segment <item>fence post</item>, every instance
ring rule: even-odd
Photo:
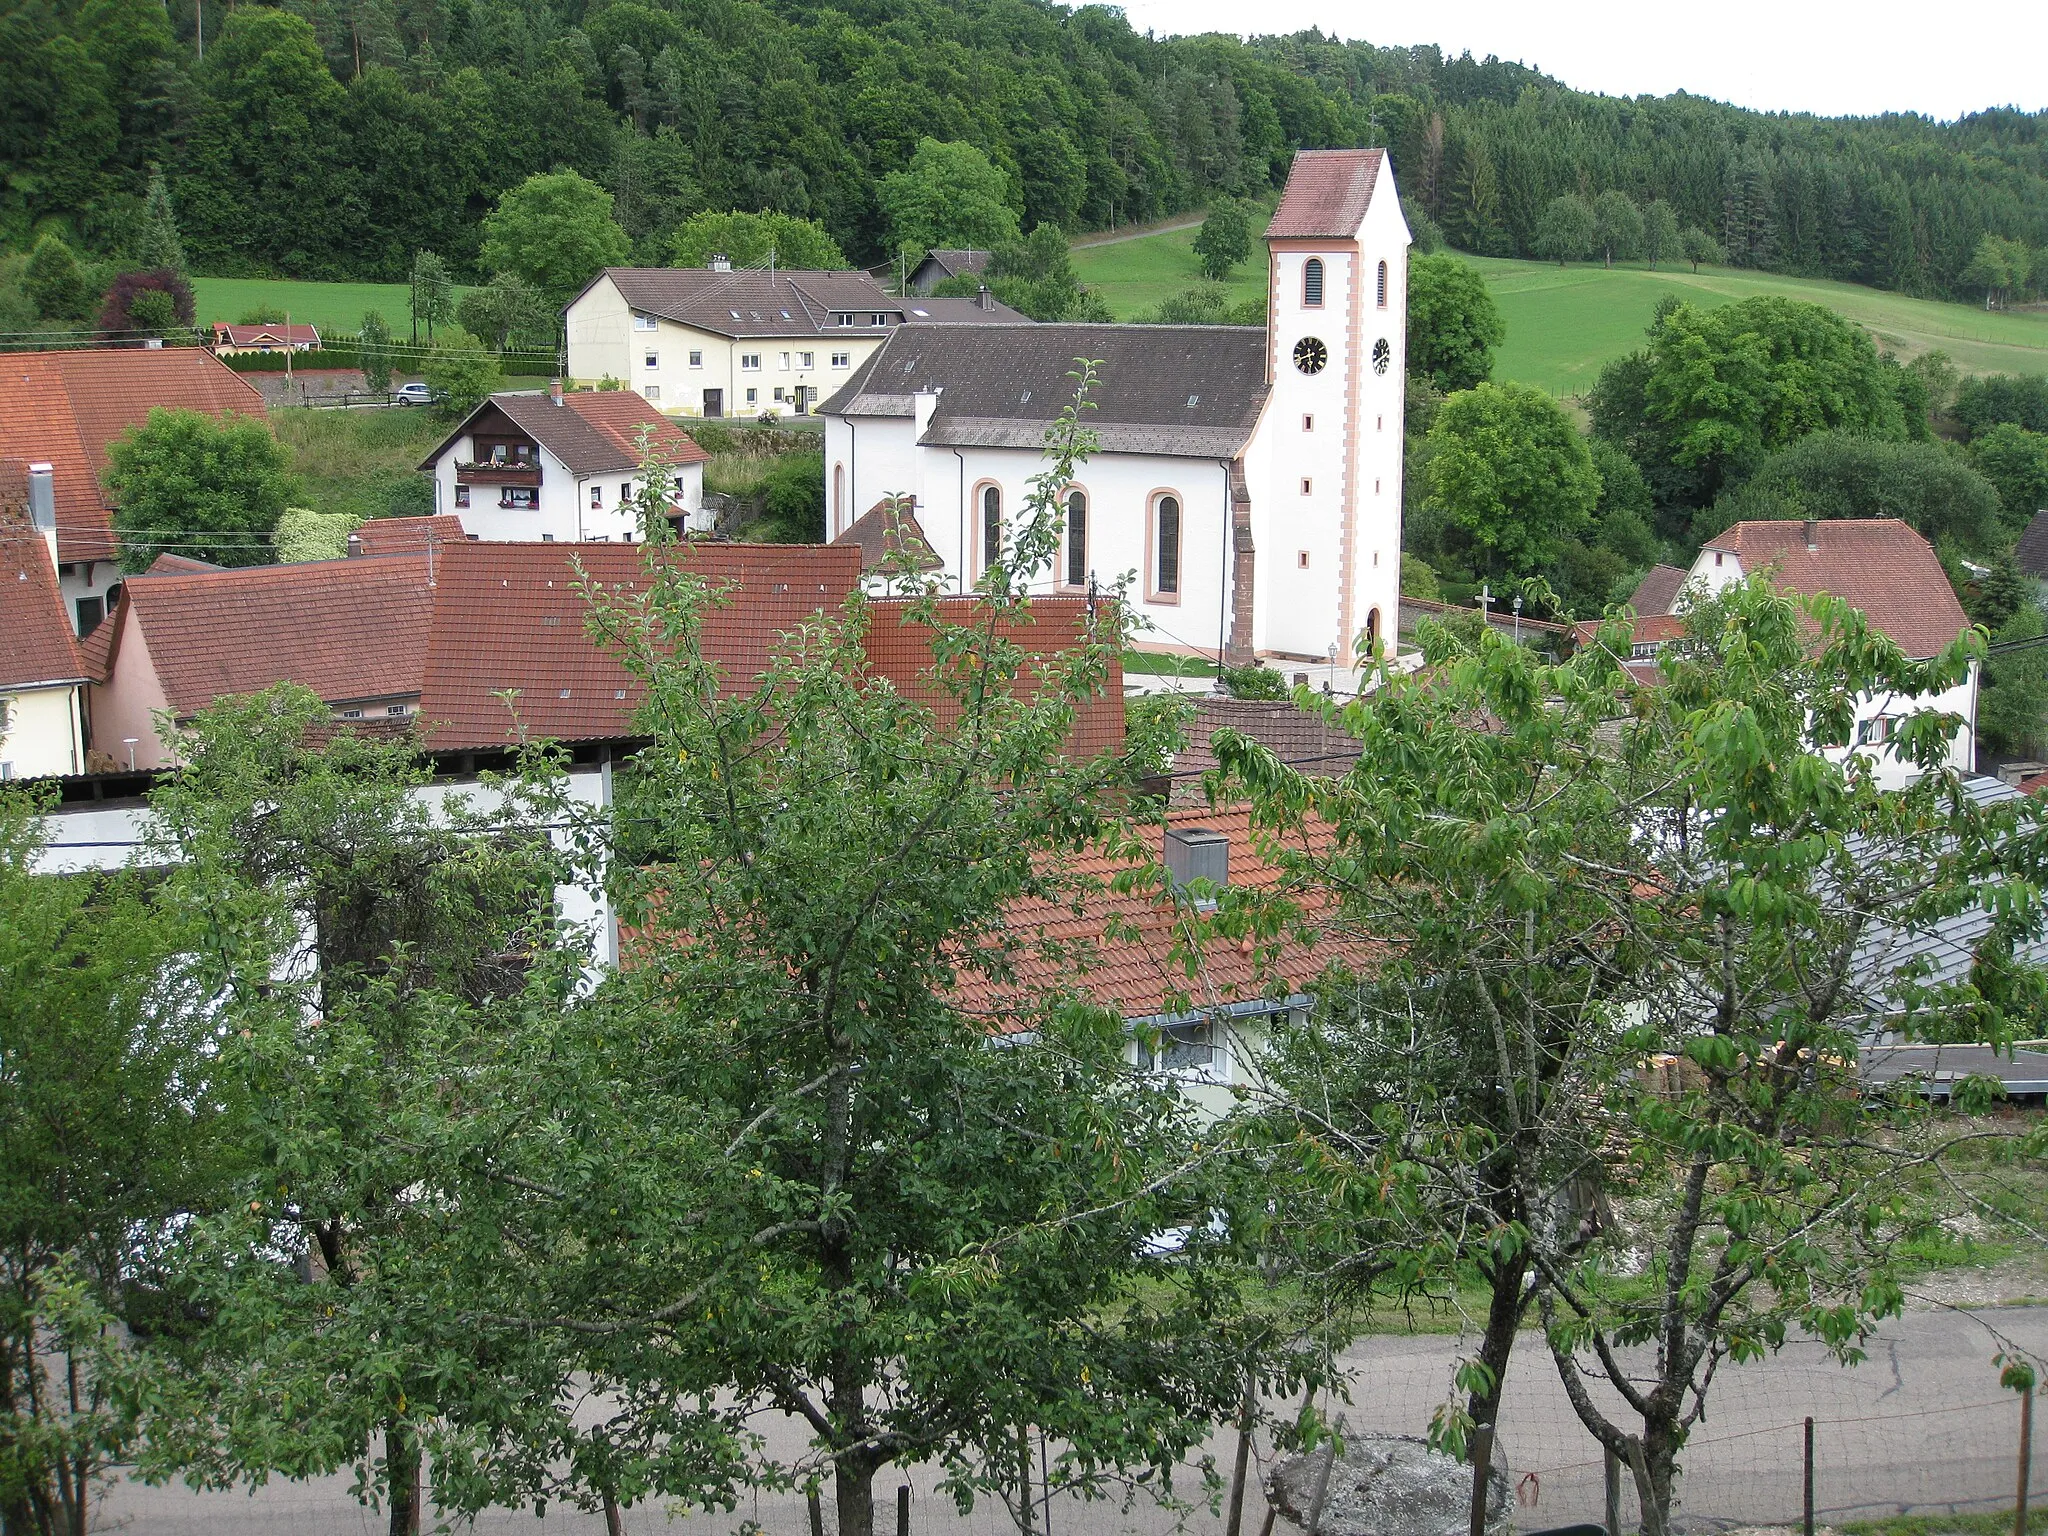
[[[909,1536],[910,1524],[911,1486],[907,1484],[900,1484],[897,1493],[897,1536]]]
[[[823,1522],[820,1495],[814,1487],[806,1493],[811,1536],[823,1536]]]
[[[1315,1485],[1307,1529],[1307,1536],[1320,1536],[1320,1522],[1337,1451],[1336,1438],[1332,1436]]]
[[[1612,1447],[1603,1445],[1604,1502],[1605,1528],[1608,1536],[1620,1536],[1620,1461]]]
[[[1485,1536],[1487,1524],[1487,1497],[1494,1432],[1494,1426],[1490,1424],[1475,1425],[1472,1438],[1473,1489],[1471,1502],[1470,1525],[1471,1536]]]
[[[2021,1419],[2014,1536],[2027,1536],[2030,1461],[2031,1457],[2032,1407],[2034,1393],[2031,1386],[2021,1396]]]
[[[1229,1502],[1225,1536],[1240,1536],[1254,1420],[1256,1412],[1255,1377],[1249,1374],[1240,1408],[1235,1463]]]
[[[1815,1476],[1814,1433],[1814,1419],[1810,1415],[1804,1419],[1803,1494],[1803,1526],[1804,1536],[1814,1536],[1815,1518],[1814,1480]]]

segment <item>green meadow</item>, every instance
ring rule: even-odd
[[[1612,268],[1468,257],[1483,271],[1506,323],[1507,337],[1497,359],[1496,374],[1567,397],[1587,390],[1606,361],[1639,345],[1659,298],[1666,293],[1708,305],[1769,293],[1822,303],[1874,333],[1881,346],[1905,358],[1939,348],[1967,372],[2048,372],[2048,310],[1991,313],[1973,305],[1916,299],[1850,284],[1717,268],[1664,267],[1654,272],[1638,262]],[[1202,281],[1191,229],[1075,249],[1072,258],[1082,281],[1103,297],[1117,319],[1127,319]],[[1225,285],[1232,302],[1259,298],[1264,288],[1264,264],[1256,260],[1240,267]]]
[[[270,306],[288,313],[292,323],[311,323],[325,332],[355,334],[366,311],[379,311],[396,335],[410,332],[409,285],[402,283],[328,282],[194,277],[197,322],[204,327],[217,320],[236,322],[259,307]]]

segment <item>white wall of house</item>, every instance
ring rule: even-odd
[[[80,603],[98,601],[101,616],[111,609],[109,594],[117,589],[123,578],[119,565],[111,559],[93,562],[73,562],[58,566],[58,584],[66,615],[71,622],[75,633],[83,633],[80,626]]]
[[[458,486],[457,466],[475,461],[474,437],[464,434],[434,463],[435,511],[456,514],[462,521],[465,533],[485,541],[622,542],[638,535],[637,521],[627,500],[638,477],[624,471],[582,476],[575,475],[541,444],[539,448],[541,479],[534,507],[503,506],[506,488],[495,485]],[[703,464],[695,463],[675,468],[676,501],[689,515],[691,528],[704,526]]]
[[[79,699],[80,689],[76,684],[0,692],[0,780],[73,774],[83,771],[83,723]]]
[[[631,378],[632,311],[613,281],[607,277],[591,285],[569,305],[564,315],[568,374],[577,382],[593,386],[608,375],[623,381]]]

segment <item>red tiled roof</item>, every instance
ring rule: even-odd
[[[266,345],[286,345],[318,347],[321,342],[317,328],[310,324],[240,324],[216,321],[213,327],[217,345],[225,344],[236,348]]]
[[[100,482],[107,467],[107,444],[144,421],[154,405],[218,415],[265,415],[262,394],[205,350],[194,348],[12,353],[0,365],[0,440],[11,457],[53,464],[61,560],[68,562],[111,559],[116,553],[108,501]]]
[[[650,443],[670,465],[677,466],[706,462],[710,456],[684,431],[637,393],[630,390],[574,392],[563,396],[566,405],[616,443],[638,463],[641,457],[641,433],[647,431]]]
[[[943,725],[957,712],[951,696],[933,687],[926,675],[933,665],[929,629],[907,623],[909,600],[884,599],[873,602],[866,649],[872,672],[891,681],[899,691],[931,704]],[[1034,598],[1025,618],[1000,621],[995,632],[1016,644],[1028,655],[1043,655],[1071,648],[1085,635],[1089,606],[1087,598]],[[1124,736],[1123,679],[1120,655],[1111,662],[1104,692],[1081,706],[1069,747],[1077,757],[1088,757],[1120,745]],[[941,614],[947,624],[971,624],[981,600],[964,596],[941,601]],[[852,552],[851,546],[828,546]]]
[[[1638,614],[1633,623],[1631,639],[1635,645],[1661,644],[1683,637],[1686,631],[1685,621],[1677,615],[1662,613]],[[1604,621],[1588,620],[1576,623],[1575,628],[1578,643],[1586,643],[1595,639]]]
[[[1203,963],[1193,979],[1170,957],[1177,924],[1187,919],[1168,894],[1156,888],[1120,894],[1104,889],[1066,904],[1034,898],[1016,903],[1007,916],[1012,976],[999,978],[970,967],[957,974],[954,992],[956,1003],[999,1028],[1026,1027],[1016,1010],[1061,994],[1080,994],[1131,1019],[1302,991],[1334,962],[1359,967],[1370,954],[1370,945],[1357,938],[1329,933],[1311,945],[1290,941],[1277,957],[1276,974],[1263,973],[1258,955],[1247,947],[1213,936],[1205,947]],[[1188,808],[1172,810],[1166,819],[1173,828],[1209,828],[1229,838],[1228,883],[1234,888],[1271,889],[1281,873],[1259,855],[1246,808]],[[1102,888],[1132,865],[1097,848],[1062,863],[1063,872]]]
[[[855,521],[831,543],[859,548],[863,573],[928,571],[941,567],[944,562],[931,548],[929,539],[916,517],[913,504],[899,505],[894,498],[884,498]]]
[[[1639,615],[1670,614],[1688,578],[1688,570],[1658,563],[1644,576],[1629,600],[1629,606]]]
[[[148,569],[148,574],[187,573],[225,569],[218,564],[171,552],[165,552],[157,555]]]
[[[166,698],[176,716],[188,716],[222,696],[252,693],[286,679],[306,685],[328,703],[419,695],[432,600],[424,560],[417,556],[386,556],[128,578],[120,618],[140,625]]]
[[[1267,231],[1267,238],[1350,238],[1355,235],[1369,208],[1383,157],[1380,149],[1297,150],[1282,197]]]
[[[85,677],[44,537],[22,518],[7,515],[0,523],[0,688],[18,688],[38,684],[76,683]]]
[[[348,537],[347,552],[350,557],[406,553],[425,550],[431,541],[437,550],[468,539],[459,516],[451,513],[417,517],[373,518],[358,526]]]
[[[1250,700],[1213,696],[1200,699],[1185,732],[1187,744],[1173,762],[1175,800],[1201,794],[1198,776],[1219,766],[1211,744],[1216,733],[1228,727],[1270,748],[1281,761],[1316,776],[1337,777],[1347,773],[1361,754],[1361,743],[1319,715],[1302,709],[1290,700]]]
[[[420,714],[427,745],[436,750],[503,747],[523,732],[532,739],[581,740],[634,737],[643,688],[586,633],[587,601],[578,588],[577,564],[593,582],[630,591],[644,583],[644,545],[463,543],[451,546],[440,561]],[[705,615],[703,645],[733,690],[744,688],[765,669],[778,638],[819,610],[838,610],[859,580],[857,551],[823,546],[688,544],[676,556],[712,584],[733,586],[728,601]],[[497,695],[516,692],[514,708]]]
[[[110,681],[121,634],[124,629],[125,606],[118,598],[114,607],[90,633],[76,642],[83,675],[92,682],[104,684]]]
[[[1970,622],[1929,543],[1898,518],[1863,520],[1819,520],[1812,524],[1815,549],[1808,549],[1807,524],[1798,520],[1738,522],[1705,546],[1737,553],[1746,574],[1770,569],[1778,586],[1807,596],[1826,591],[1862,610],[1871,627],[1895,641],[1909,657],[1932,657],[1953,641]]]

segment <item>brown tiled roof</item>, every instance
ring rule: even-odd
[[[2021,571],[2037,578],[2048,577],[2048,509],[2035,512],[2017,542],[2014,554],[2015,561]]]
[[[103,684],[110,680],[121,634],[125,628],[125,604],[118,598],[115,606],[90,633],[76,642],[83,675],[90,681]]]
[[[218,564],[171,552],[164,552],[156,556],[148,569],[148,574],[185,573],[224,569]]]
[[[502,747],[524,733],[534,740],[632,739],[643,689],[587,632],[588,602],[578,587],[577,567],[602,586],[632,591],[644,582],[644,546],[467,542],[451,547],[439,568],[420,713],[427,744],[436,750]],[[688,543],[675,555],[710,583],[733,587],[728,601],[705,614],[703,646],[733,690],[747,687],[768,664],[778,638],[819,610],[838,610],[859,580],[858,551],[848,547]],[[512,707],[498,695],[517,693]]]
[[[905,325],[891,335],[820,409],[821,415],[913,417],[916,393],[937,393],[936,408],[922,439],[926,444],[1042,449],[1046,429],[1074,397],[1076,358],[1096,359],[1100,365],[1085,422],[1102,451],[1147,452],[1205,458],[1233,458],[1249,439],[1268,394],[1265,330],[1259,328],[1025,323],[974,327],[928,324]]]
[[[80,682],[87,675],[77,650],[44,537],[10,508],[0,514],[0,688]]]
[[[1371,955],[1371,946],[1355,938],[1325,935],[1312,944],[1289,942],[1277,958],[1274,974],[1265,974],[1253,950],[1221,938],[1210,938],[1195,978],[1170,957],[1177,925],[1187,917],[1164,891],[1150,888],[1121,895],[1105,890],[1070,904],[1033,899],[1015,903],[1007,917],[1008,934],[1018,950],[1011,958],[1014,975],[1002,979],[967,967],[956,976],[954,999],[998,1029],[1024,1027],[1016,1012],[1050,997],[1079,994],[1128,1018],[1142,1018],[1305,990],[1333,963],[1361,967]],[[1267,890],[1279,883],[1279,871],[1260,856],[1245,808],[1171,810],[1168,825],[1219,831],[1229,838],[1229,885]],[[1132,864],[1094,848],[1063,863],[1063,871],[1079,879],[1105,886]]]
[[[237,347],[251,347],[267,345],[319,347],[321,343],[318,329],[310,324],[240,324],[216,321],[214,325],[215,344]]]
[[[989,296],[916,296],[902,300],[904,323],[933,323],[959,325],[1031,323],[1030,317]]]
[[[636,472],[642,464],[638,435],[645,430],[651,447],[674,466],[704,462],[709,457],[687,434],[638,395],[629,391],[591,391],[566,394],[558,405],[546,392],[505,392],[492,395],[467,416],[417,467],[430,471],[458,440],[470,432],[480,415],[499,412],[576,475]]]
[[[351,532],[347,542],[347,556],[356,557],[408,553],[427,550],[430,541],[437,550],[468,539],[460,518],[457,514],[436,514],[430,516],[369,519]]]
[[[1297,150],[1283,194],[1267,231],[1267,238],[1349,238],[1355,235],[1369,208],[1384,153],[1378,149]]]
[[[1807,524],[1799,520],[1739,522],[1706,545],[1736,553],[1746,574],[1770,570],[1778,587],[1806,595],[1828,592],[1861,610],[1872,627],[1895,641],[1909,657],[1932,657],[1953,641],[1970,622],[1929,543],[1898,518],[1863,520],[1818,520],[1812,525],[1815,548],[1808,549]]]
[[[929,249],[926,260],[935,265],[949,277],[964,274],[978,275],[984,272],[992,258],[992,252],[985,250],[946,248]]]
[[[199,411],[216,417],[231,413],[261,417],[266,413],[262,394],[203,348],[163,348],[9,354],[0,364],[0,439],[10,457],[53,464],[60,554],[65,562],[112,559],[118,550],[111,528],[110,503],[102,487],[109,443],[145,420],[152,406]]]
[[[157,677],[174,714],[187,717],[222,696],[252,693],[286,679],[303,684],[331,703],[420,694],[431,601],[424,558],[396,555],[202,572],[135,576],[126,581],[120,618],[141,627]]]
[[[1629,600],[1629,606],[1639,615],[1670,614],[1689,575],[1688,570],[1670,565],[1658,564],[1653,566],[1640,582]]]
[[[1211,744],[1215,734],[1228,727],[1270,748],[1281,761],[1316,776],[1341,776],[1355,763],[1363,749],[1357,741],[1337,726],[1287,700],[1247,700],[1216,696],[1200,699],[1186,732],[1187,745],[1173,762],[1176,796],[1185,789],[1199,794],[1198,776],[1219,766]]]
[[[903,301],[887,296],[871,276],[861,271],[781,270],[772,276],[765,270],[745,269],[720,272],[702,268],[607,268],[593,283],[609,278],[631,309],[665,317],[710,333],[736,337],[816,337],[828,334],[872,335],[880,328],[867,323],[871,314],[902,315]],[[858,324],[841,328],[833,319],[837,313],[854,314]]]
[[[933,686],[927,676],[933,664],[929,629],[908,622],[908,600],[884,599],[873,602],[866,648],[872,672],[891,681],[899,691],[930,703],[943,724],[957,712],[950,696]],[[1035,598],[1023,618],[999,620],[996,631],[1030,655],[1049,655],[1075,646],[1084,635],[1090,618],[1087,598]],[[1079,758],[1120,746],[1124,736],[1123,681],[1120,657],[1112,662],[1104,693],[1083,704],[1068,748]],[[974,622],[981,600],[971,597],[943,599],[939,609],[945,622],[963,626]]]
[[[945,563],[935,553],[911,506],[898,507],[894,499],[884,498],[856,520],[831,543],[859,548],[863,573],[933,570]]]

